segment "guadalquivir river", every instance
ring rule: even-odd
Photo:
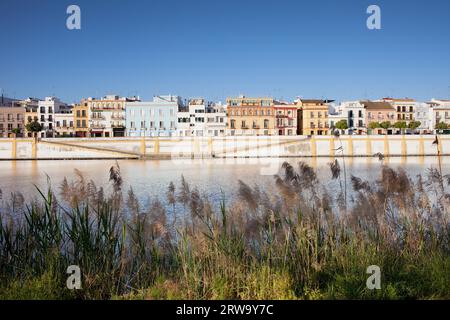
[[[267,186],[269,191],[274,182],[273,174],[277,173],[283,162],[287,161],[295,165],[301,160],[316,168],[320,181],[325,185],[333,184],[328,164],[332,160],[327,158],[303,158],[273,159],[209,159],[157,160],[118,160],[121,170],[125,191],[131,185],[140,201],[145,204],[150,197],[159,197],[164,201],[167,188],[171,180],[179,187],[182,174],[192,187],[196,186],[202,194],[206,194],[214,201],[219,200],[224,192],[228,201],[235,196],[239,179],[252,186],[255,184]],[[109,168],[115,164],[116,160],[73,160],[57,161],[50,160],[46,161],[0,161],[0,188],[5,202],[12,191],[21,192],[27,201],[38,195],[34,186],[46,189],[48,176],[54,189],[58,189],[64,177],[70,181],[76,178],[74,169],[80,170],[87,179],[91,179],[99,186],[105,187],[105,191],[110,191],[109,176]],[[426,174],[427,168],[439,166],[437,157],[410,157],[406,158],[394,157],[389,159],[385,159],[384,163],[394,168],[403,167],[413,179],[419,174]],[[374,180],[379,176],[382,163],[378,158],[346,158],[345,163],[348,180],[352,174],[364,179]],[[450,173],[450,157],[441,157],[442,170],[444,174]],[[343,175],[343,162],[342,158],[337,158],[341,165]]]

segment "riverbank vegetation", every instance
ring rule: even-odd
[[[237,180],[238,196],[230,202],[225,194],[219,204],[214,203],[182,177],[179,184],[171,183],[159,199],[151,199],[145,205],[138,201],[133,189],[125,190],[118,164],[110,169],[110,191],[106,191],[76,171],[76,179],[63,181],[57,188],[50,185],[46,192],[36,191],[38,195],[35,201],[25,205],[22,194],[2,195],[8,206],[0,213],[0,299],[313,299],[450,299],[450,261],[449,178],[433,167],[423,176],[411,177],[403,170],[382,166],[377,181],[366,181],[354,176],[342,176],[339,161],[330,164],[330,179],[335,186],[332,192],[319,181],[313,168],[302,162],[295,164],[284,163],[279,175],[274,177],[275,192]],[[79,291],[66,288],[67,268],[70,264],[80,266],[82,287]],[[369,290],[366,285],[367,269],[372,264],[381,268],[381,289]]]

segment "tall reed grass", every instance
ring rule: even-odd
[[[218,207],[182,177],[180,185],[170,184],[166,192],[161,192],[165,199],[152,199],[144,207],[131,188],[125,192],[119,165],[110,168],[111,191],[107,192],[76,170],[73,182],[65,179],[57,190],[50,185],[45,193],[38,189],[39,199],[27,204],[19,193],[12,194],[7,206],[0,215],[0,299],[11,299],[224,299],[450,299],[450,262],[449,177],[432,168],[423,176],[411,177],[402,169],[397,170],[384,166],[377,181],[366,181],[352,175],[350,180],[353,190],[347,196],[346,177],[342,178],[339,161],[330,163],[330,178],[338,186],[330,191],[319,181],[313,168],[302,162],[294,166],[284,162],[279,175],[274,177],[275,192],[258,185],[252,186],[237,180],[238,197],[229,202],[224,195]],[[82,273],[82,290],[66,289],[66,270],[69,265],[78,265]],[[371,265],[379,265],[382,272],[381,290],[369,290],[366,286],[366,268]]]

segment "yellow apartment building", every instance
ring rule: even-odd
[[[322,100],[316,99],[301,99],[297,101],[298,111],[298,133],[302,135],[326,135],[330,134],[329,129],[329,123],[328,114],[329,108],[328,103],[333,101]]]
[[[89,108],[87,103],[83,103],[80,105],[75,105],[73,109],[73,117],[74,121],[73,121],[75,136],[80,137],[88,137],[90,136],[89,125]]]
[[[228,134],[233,136],[246,135],[254,135],[265,136],[276,135],[276,122],[274,106],[274,100],[271,98],[250,98],[243,96],[236,98],[227,98],[228,130]]]

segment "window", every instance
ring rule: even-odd
[[[268,129],[269,125],[269,120],[265,119],[264,122],[264,128],[267,129]]]
[[[45,107],[40,107],[40,113],[44,113],[45,115]]]
[[[82,117],[86,117],[86,110],[82,110]]]
[[[86,120],[82,120],[82,128],[86,128]]]
[[[81,121],[79,120],[76,121],[76,126],[79,127],[81,126]]]

